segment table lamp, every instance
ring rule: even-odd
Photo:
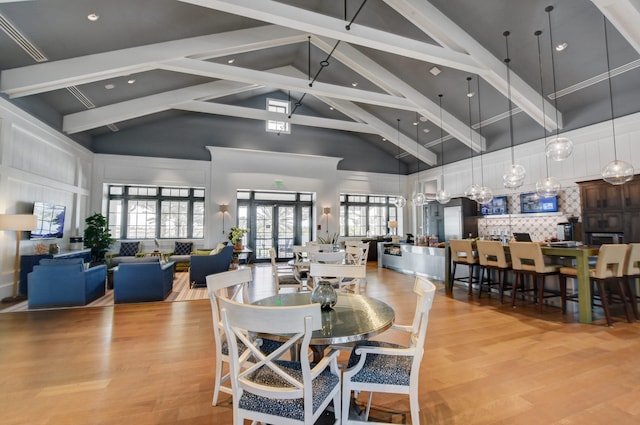
[[[20,246],[21,232],[24,231],[35,230],[37,227],[37,219],[36,215],[28,214],[0,214],[0,230],[9,231],[16,231],[16,249],[14,266],[13,295],[2,300],[2,302],[15,302],[24,300],[27,297],[18,294],[19,258],[20,260]]]

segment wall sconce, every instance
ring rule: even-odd
[[[327,221],[326,232],[329,233],[329,215],[331,212],[331,208],[329,207],[324,207],[323,210],[323,215],[325,215]]]
[[[226,204],[220,204],[219,206],[219,210],[222,214],[222,234],[225,234],[225,225],[224,223],[225,213],[229,212],[228,211],[228,205]]]

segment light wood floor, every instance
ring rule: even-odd
[[[211,407],[214,372],[214,348],[209,301],[202,300],[66,310],[0,314],[0,398],[3,424],[55,425],[86,424],[175,424],[206,425],[231,423],[231,408],[228,397],[223,393],[221,406]],[[445,296],[443,285],[438,283],[439,290],[431,314],[421,375],[419,397],[423,424],[474,424],[547,425],[640,424],[640,322],[629,324],[619,318],[612,329],[604,326],[601,318],[595,325],[580,325],[573,314],[565,317],[551,306],[541,316],[532,305],[520,303],[516,309],[500,305],[496,298],[469,299],[463,289],[455,289],[453,298]],[[365,294],[385,300],[395,308],[398,323],[408,323],[413,314],[414,301],[411,295],[412,278],[369,264]],[[256,267],[250,298],[255,299],[272,293],[268,267]],[[408,412],[408,400],[401,396],[374,397],[374,404],[382,411]],[[393,335],[383,335],[384,339],[394,339]]]

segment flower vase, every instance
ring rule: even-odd
[[[329,281],[322,280],[318,282],[318,283],[311,293],[311,303],[320,303],[323,310],[329,310],[333,308],[337,302],[337,293]]]
[[[243,245],[242,242],[236,242],[234,245],[234,250],[237,251],[241,251],[243,249]]]

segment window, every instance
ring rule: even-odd
[[[108,190],[108,209],[109,227],[113,237],[119,239],[189,238],[204,238],[204,188],[163,187],[123,185],[109,185]]]
[[[290,102],[275,99],[267,98],[267,111],[287,115],[290,113]],[[266,125],[266,131],[269,132],[281,133],[290,134],[290,125],[288,121],[267,120]]]
[[[376,195],[348,194],[340,194],[341,205],[340,210],[340,235],[345,237],[354,236],[358,237],[384,235],[389,233],[388,221],[397,219],[397,208],[392,202],[395,198],[390,196]]]

